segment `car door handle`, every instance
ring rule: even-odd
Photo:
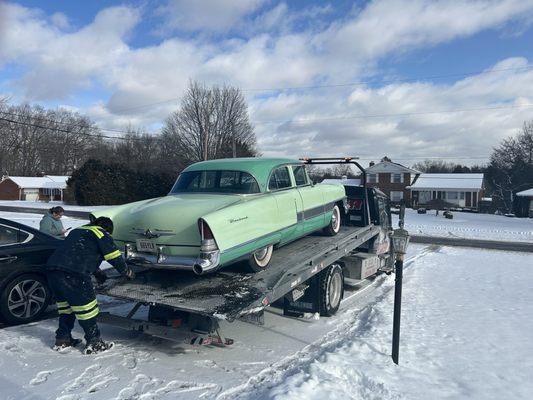
[[[18,257],[16,256],[8,256],[6,257],[2,257],[0,258],[0,262],[6,263],[10,263],[18,259]]]

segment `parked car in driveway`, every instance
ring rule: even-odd
[[[30,322],[40,317],[46,309],[50,301],[51,295],[44,271],[42,267],[61,241],[49,235],[28,226],[6,219],[0,218],[0,313],[7,322],[16,324]]]
[[[273,249],[316,231],[322,230],[326,235],[335,235],[339,230],[344,209],[345,191],[341,185],[314,184],[309,178],[304,164],[298,160],[275,158],[237,158],[199,162],[188,167],[179,176],[168,196],[128,204],[94,212],[92,217],[107,216],[113,220],[115,227],[113,236],[118,245],[124,249],[128,263],[157,268],[191,270],[198,274],[216,271],[219,267],[241,260],[246,259],[251,270],[256,272],[266,268],[272,257]]]

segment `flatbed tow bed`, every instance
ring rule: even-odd
[[[304,285],[322,271],[351,253],[379,234],[380,227],[372,224],[364,227],[343,226],[336,236],[328,237],[315,234],[302,238],[275,251],[269,267],[265,270],[254,274],[241,272],[238,264],[224,268],[220,272],[199,277],[189,272],[161,270],[153,269],[139,272],[134,281],[113,280],[114,283],[99,289],[98,293],[136,303],[126,318],[102,312],[99,318],[101,322],[139,331],[165,338],[194,343],[211,344],[231,344],[233,340],[224,338],[220,333],[218,320],[232,321],[238,318],[251,322],[262,323],[263,309],[292,292],[305,291]],[[149,321],[132,319],[141,305],[150,306]],[[188,334],[176,328],[183,327],[180,319],[185,314],[195,318],[188,318]]]

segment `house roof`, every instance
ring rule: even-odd
[[[366,173],[403,173],[420,174],[420,172],[416,170],[409,168],[397,163],[390,161],[382,161],[374,165],[365,169]]]
[[[481,190],[483,187],[483,173],[425,173],[420,175],[415,183],[408,188],[414,190],[427,190],[431,189],[440,190],[444,189],[446,190],[450,189],[465,190]]]
[[[530,189],[529,189],[519,192],[516,193],[517,196],[530,197],[530,196],[533,197],[533,188],[532,188]]]
[[[66,181],[70,178],[67,176],[54,176],[32,177],[6,176],[3,180],[9,179],[15,183],[19,188],[24,189],[32,188],[37,189],[43,188],[58,189],[62,189],[66,188]]]

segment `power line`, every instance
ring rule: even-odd
[[[19,121],[14,120],[2,117],[0,117],[0,121],[4,121],[20,125],[33,127],[42,129],[55,131],[70,134],[76,134],[91,137],[108,139],[129,140],[146,140],[143,138],[131,138],[120,136],[110,136],[97,134],[93,134],[85,132],[75,132],[71,130],[68,130],[55,127],[49,127],[37,124]],[[86,127],[84,126],[78,125],[78,127]],[[153,138],[158,139],[159,138]]]
[[[442,114],[464,112],[470,112],[491,110],[510,109],[533,107],[533,104],[523,104],[521,105],[498,106],[494,107],[466,108],[450,110],[423,111],[421,112],[397,113],[383,114],[367,114],[342,116],[338,116],[300,120],[256,121],[255,124],[285,124],[289,123],[296,124],[306,123],[320,121],[329,121],[355,119],[374,118],[398,117],[413,116],[437,114]]]
[[[443,79],[455,77],[464,77],[510,71],[525,71],[533,69],[533,66],[528,66],[524,67],[506,68],[480,71],[474,71],[462,73],[439,75],[416,77],[380,80],[378,79],[345,83],[303,86],[268,88],[255,88],[241,89],[242,92],[276,92],[319,89],[330,88],[337,88],[357,86],[361,86],[376,83],[386,84],[393,83],[403,83],[423,80],[439,79]],[[116,113],[150,107],[165,104],[172,102],[179,101],[180,97],[176,97],[152,103],[148,103],[141,105],[117,109],[112,112]]]

